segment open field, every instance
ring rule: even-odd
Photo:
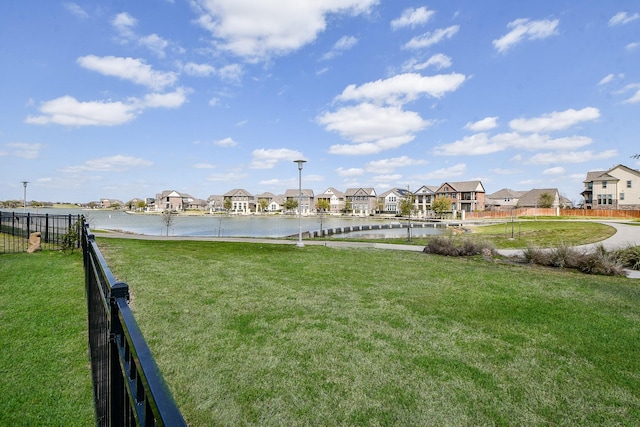
[[[504,264],[476,259],[452,259],[412,252],[242,243],[128,240],[99,238],[99,244],[116,276],[131,285],[133,310],[186,420],[193,426],[228,425],[638,425],[640,419],[640,290],[635,280],[585,275],[574,272]]]
[[[67,255],[53,250],[31,254],[0,254],[0,321],[1,325],[0,344],[0,426],[87,426],[94,423],[91,376],[87,351],[87,328],[83,270],[81,254]]]

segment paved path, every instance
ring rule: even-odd
[[[588,252],[594,250],[601,245],[608,250],[620,249],[630,246],[640,246],[640,225],[634,225],[630,222],[620,221],[600,221],[615,228],[617,232],[609,238],[597,243],[577,246],[574,248]],[[110,232],[108,233],[97,233],[97,237],[108,237],[129,238],[143,240],[186,240],[209,241],[248,242],[270,244],[296,244],[294,240],[229,237],[189,236],[174,237],[133,234],[118,232]],[[303,242],[305,246],[346,247],[385,249],[422,252],[424,246],[380,243],[370,242],[358,242],[334,240],[318,240],[308,239]],[[500,249],[499,253],[504,256],[520,256],[524,253],[522,249]],[[625,270],[628,278],[640,278],[640,271]]]

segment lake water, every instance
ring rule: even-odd
[[[160,214],[128,214],[122,211],[99,210],[63,209],[26,209],[31,213],[58,215],[85,215],[92,229],[116,230],[148,235],[191,236],[235,237],[258,237],[279,238],[299,234],[299,218],[295,215],[208,215],[196,216],[176,215],[168,230]],[[397,224],[401,222],[397,219],[381,219],[369,217],[318,216],[302,217],[302,232],[307,232],[362,225],[385,224]],[[407,228],[360,231],[333,235],[334,238],[354,237],[365,238],[378,238],[401,237],[407,235]],[[435,235],[442,233],[441,228],[412,228],[412,236]],[[22,214],[22,208],[13,210]],[[406,228],[406,221],[402,221]]]

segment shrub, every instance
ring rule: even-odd
[[[495,248],[491,242],[485,241],[478,241],[470,239],[464,239],[460,240],[452,237],[446,237],[438,236],[429,240],[429,242],[422,252],[433,254],[448,256],[460,256],[489,255],[494,255],[496,252]]]
[[[623,265],[617,258],[616,254],[608,252],[603,245],[597,246],[594,252],[588,253],[583,253],[566,245],[562,245],[554,249],[547,249],[527,248],[524,252],[525,260],[533,264],[551,267],[568,268],[576,269],[587,274],[595,274],[613,276],[624,276]]]
[[[640,246],[629,246],[628,248],[619,250],[615,253],[615,256],[620,262],[624,267],[629,268],[635,270],[640,270]]]
[[[623,266],[614,254],[600,251],[596,251],[585,256],[585,258],[579,268],[580,271],[590,274],[595,274],[611,276],[624,276]]]

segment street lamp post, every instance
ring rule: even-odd
[[[28,181],[22,181],[23,187],[24,187],[24,191],[23,208],[24,212],[26,212],[26,201],[27,187]]]
[[[307,160],[294,160],[294,163],[297,163],[298,167],[299,175],[299,181],[298,204],[299,226],[299,236],[297,244],[298,247],[303,247],[304,245],[302,241],[302,212],[301,205],[302,195],[301,176],[301,172],[304,164]]]

